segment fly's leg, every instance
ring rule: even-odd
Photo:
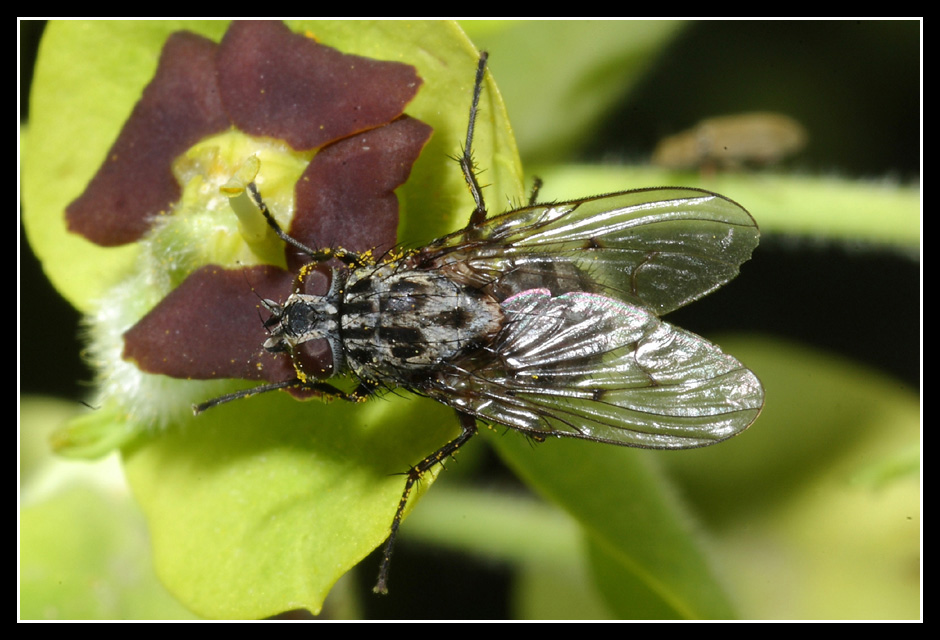
[[[327,399],[338,399],[351,402],[364,402],[374,394],[374,388],[366,383],[362,383],[352,391],[346,392],[326,382],[303,381],[298,378],[262,385],[224,395],[200,404],[193,405],[193,413],[197,415],[207,410],[219,405],[271,391],[294,388],[312,391],[318,396]]]
[[[472,100],[469,117],[466,140],[462,153],[458,160],[475,204],[475,208],[470,217],[468,228],[486,221],[487,212],[481,188],[475,174],[475,167],[472,155],[472,144],[479,103],[488,56],[488,52],[481,52],[476,74]]]
[[[529,207],[536,205],[538,196],[540,190],[543,185],[542,179],[538,177],[534,177],[533,185],[528,203]]]
[[[454,455],[458,449],[477,433],[476,421],[473,416],[458,412],[457,416],[462,430],[460,435],[418,463],[408,471],[406,483],[395,515],[392,522],[389,536],[385,542],[378,579],[373,591],[379,594],[387,594],[388,575],[394,544],[409,497],[415,483],[420,480],[424,473],[447,458]]]
[[[351,268],[357,268],[369,264],[368,260],[360,254],[340,248],[315,250],[302,243],[285,232],[271,214],[267,206],[264,202],[255,183],[250,181],[246,188],[247,194],[254,205],[258,208],[273,231],[282,241],[296,248],[310,257],[313,262],[320,263],[335,258]]]
[[[475,203],[475,208],[470,217],[468,228],[483,223],[487,217],[487,212],[481,188],[476,175],[475,163],[472,156],[472,144],[485,72],[488,56],[488,52],[481,52],[476,74],[472,100],[469,117],[466,140],[461,155],[458,159],[467,184]],[[536,204],[539,191],[542,185],[542,179],[535,178],[528,205],[532,206]]]

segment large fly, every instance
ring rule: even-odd
[[[296,276],[292,295],[282,302],[266,300],[267,351],[287,353],[294,367],[295,378],[223,396],[194,407],[197,413],[228,401],[278,389],[294,389],[357,403],[386,388],[401,387],[455,408],[462,433],[411,467],[386,541],[375,592],[385,593],[394,542],[413,486],[428,470],[456,452],[477,433],[477,420],[502,424],[540,441],[554,435],[643,448],[682,449],[712,445],[744,431],[757,417],[763,405],[763,389],[755,374],[705,339],[662,321],[659,317],[713,291],[735,277],[760,240],[757,224],[744,208],[723,196],[694,188],[641,189],[557,203],[536,204],[537,189],[528,206],[490,218],[472,163],[472,142],[487,58],[483,53],[478,64],[464,148],[459,160],[475,205],[466,228],[415,250],[377,260],[346,250],[314,250],[285,233],[270,214],[253,183],[246,190],[278,237],[307,255],[309,262]],[[346,267],[333,269],[330,290],[324,295],[306,294],[305,281],[315,266],[335,257]],[[332,350],[332,369],[325,372],[311,365],[303,345],[324,338]],[[343,391],[326,381],[330,375],[351,372],[359,384],[351,391]]]

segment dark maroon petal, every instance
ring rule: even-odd
[[[209,40],[189,32],[179,32],[171,35],[164,46],[155,76],[147,87],[97,173],[81,196],[70,204],[66,212],[69,229],[102,246],[115,246],[135,241],[144,235],[150,227],[152,217],[166,211],[180,198],[181,189],[171,171],[171,161],[204,137],[228,129],[229,121],[223,110],[215,81],[215,52],[218,46]]]
[[[179,286],[124,335],[125,345],[123,357],[136,363],[142,371],[186,379],[242,378],[278,382],[296,377],[287,354],[270,354],[262,346],[268,335],[262,324],[269,314],[261,305],[262,298],[282,302],[290,294],[294,276],[283,269],[271,266],[259,266],[230,270],[210,264],[194,272]]]
[[[283,23],[275,21],[233,22],[220,44],[217,67],[224,106],[236,127],[249,134],[284,140],[295,149],[313,149],[341,138],[385,124],[402,114],[406,105],[416,94],[422,81],[413,67],[400,63],[380,61],[341,53],[302,35],[291,32]]]
[[[290,234],[308,246],[316,248],[339,247],[358,252],[374,249],[377,256],[392,248],[397,241],[398,203],[394,190],[408,179],[412,167],[432,132],[432,128],[420,121],[405,116],[383,127],[341,140],[323,149],[314,157],[295,187],[295,215],[290,228]],[[287,252],[288,269],[295,270],[309,261],[290,248]]]

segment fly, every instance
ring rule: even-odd
[[[541,441],[553,435],[652,449],[688,449],[717,443],[744,431],[757,417],[763,405],[763,390],[757,377],[739,362],[703,338],[662,321],[659,317],[707,294],[734,278],[759,241],[758,227],[746,209],[721,195],[693,188],[641,189],[557,203],[536,204],[537,188],[527,206],[489,218],[472,162],[472,139],[488,56],[482,53],[477,69],[465,145],[459,161],[475,205],[465,228],[418,249],[379,260],[344,250],[314,250],[286,234],[271,216],[253,182],[247,192],[279,238],[307,255],[310,261],[296,276],[292,295],[282,302],[265,300],[269,335],[263,348],[290,356],[296,377],[227,395],[194,407],[196,413],[228,401],[278,389],[300,389],[320,396],[360,402],[387,388],[400,387],[455,408],[462,433],[410,468],[385,546],[375,591],[385,594],[393,546],[412,487],[431,468],[453,454],[477,433],[477,420],[501,424]],[[333,269],[330,289],[324,296],[305,293],[304,283],[314,266],[336,257],[346,267]],[[332,350],[332,373],[313,369],[304,354],[304,344],[323,337]],[[359,384],[346,393],[325,380],[329,375],[352,372]]]

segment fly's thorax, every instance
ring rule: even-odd
[[[426,378],[428,372],[445,363],[452,362],[469,352],[489,344],[502,327],[503,313],[497,301],[476,287],[446,276],[439,271],[402,268],[401,263],[391,263],[371,268],[358,270],[350,274],[342,297],[340,327],[347,362],[354,372],[376,378],[392,380],[405,384]]]

